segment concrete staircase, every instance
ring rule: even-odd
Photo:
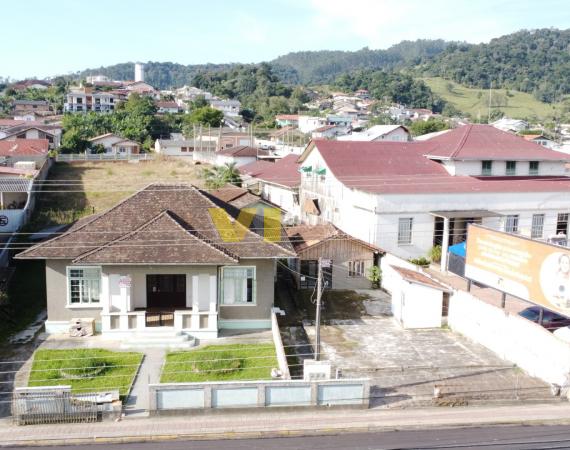
[[[194,337],[180,332],[167,329],[162,329],[158,328],[155,330],[149,330],[142,332],[138,332],[131,337],[124,340],[121,344],[121,349],[131,349],[142,350],[152,348],[157,348],[177,350],[190,349],[196,345],[196,341]]]

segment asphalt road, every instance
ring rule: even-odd
[[[496,449],[500,450],[509,449],[517,450],[564,449],[570,449],[570,426],[512,426],[504,427],[472,428],[439,430],[398,431],[388,432],[305,437],[233,440],[217,441],[175,441],[123,444],[112,445],[108,444],[73,446],[44,447],[52,450],[70,450],[74,449],[91,450],[103,449],[108,450],[223,450],[353,450],[438,449]],[[24,447],[32,450],[38,447]]]

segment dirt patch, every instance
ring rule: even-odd
[[[331,320],[356,320],[368,315],[365,305],[365,302],[371,298],[368,295],[347,290],[330,290],[324,292],[322,298],[322,319],[324,323]],[[313,290],[299,290],[296,295],[296,302],[303,313],[303,317],[309,320],[315,320],[316,308],[316,292],[313,296]]]

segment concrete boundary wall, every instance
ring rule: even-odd
[[[401,267],[415,271],[419,271],[419,267],[411,263],[390,253],[386,253],[381,259],[380,266],[382,273],[382,287],[387,291],[391,293],[396,289],[397,290],[401,282],[401,277],[391,266]]]
[[[276,351],[277,359],[280,370],[282,374],[282,379],[286,380],[290,380],[291,378],[286,355],[283,344],[278,323],[275,310],[272,310],[271,315],[271,326],[273,339]]]
[[[185,383],[149,384],[149,411],[153,414],[180,411],[211,411],[223,409],[244,409],[272,407],[352,407],[367,408],[369,404],[370,384],[369,379],[336,379],[332,380],[307,381],[301,380],[278,380],[231,382]]]
[[[570,381],[570,344],[564,342],[542,327],[515,314],[511,314],[497,307],[490,305],[463,291],[456,291],[450,300],[448,323],[451,329],[483,345],[494,352],[502,358],[515,364],[530,375],[541,379],[546,382],[563,386]]]

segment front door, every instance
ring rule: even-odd
[[[162,274],[158,275],[147,275],[147,308],[167,309],[182,308],[186,307],[186,275],[173,275],[169,274],[167,275]]]

